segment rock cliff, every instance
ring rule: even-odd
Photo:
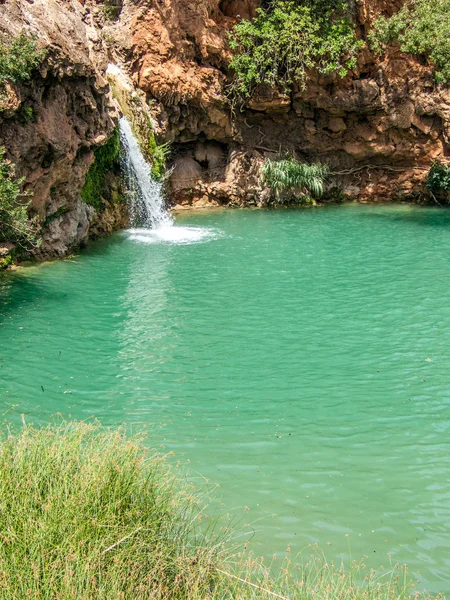
[[[420,58],[405,54],[393,46],[381,60],[366,48],[360,52],[357,68],[343,80],[336,75],[320,76],[313,74],[305,90],[297,88],[289,97],[262,86],[243,109],[233,114],[225,93],[229,52],[227,45],[228,31],[238,19],[253,16],[260,3],[256,0],[161,0],[147,1],[125,0],[117,28],[127,28],[129,68],[135,82],[159,107],[157,114],[161,140],[173,142],[172,198],[175,203],[256,203],[258,194],[258,169],[265,156],[273,156],[281,150],[293,152],[301,159],[326,161],[335,174],[332,182],[342,196],[363,201],[411,200],[423,194],[423,181],[433,161],[448,155],[450,127],[450,92],[434,85],[431,68]],[[361,0],[354,7],[358,33],[364,40],[375,17],[381,14],[390,15],[402,5],[402,0]]]
[[[36,35],[48,52],[47,59],[29,83],[9,86],[0,101],[0,140],[33,198],[30,215],[37,215],[42,226],[42,243],[37,256],[64,255],[94,235],[106,234],[127,222],[125,206],[105,200],[100,210],[83,202],[80,193],[96,150],[108,140],[118,120],[105,74],[108,61],[121,65],[138,91],[138,98],[152,114],[154,131],[159,142],[170,142],[172,147],[168,193],[174,205],[228,205],[257,204],[259,200],[259,169],[264,159],[287,151],[306,161],[319,160],[329,164],[333,175],[329,196],[367,201],[413,200],[422,196],[424,179],[433,161],[449,156],[450,116],[450,90],[435,86],[431,69],[421,57],[406,55],[393,45],[381,59],[366,48],[360,51],[357,67],[343,79],[335,75],[320,76],[312,72],[306,89],[295,88],[289,96],[262,85],[242,109],[232,110],[226,93],[230,52],[227,42],[229,29],[241,18],[252,18],[261,0],[47,0],[0,0],[0,34],[16,35],[23,29]],[[364,41],[376,15],[392,15],[402,4],[402,0],[360,0],[353,5],[358,34]],[[113,196],[118,194],[117,184],[112,177]]]
[[[89,168],[94,159],[94,151],[108,140],[117,122],[117,116],[109,95],[109,87],[103,75],[107,63],[105,47],[87,9],[75,0],[7,0],[0,3],[0,34],[12,37],[23,31],[36,35],[40,46],[46,49],[47,55],[39,71],[35,72],[31,80],[19,85],[8,84],[0,100],[0,144],[6,148],[8,159],[15,163],[18,176],[25,178],[24,188],[32,197],[30,216],[37,216],[41,229],[41,244],[33,253],[38,257],[62,256],[86,242],[89,236],[107,233],[127,222],[124,205],[105,202],[102,211],[84,203],[80,195]]]

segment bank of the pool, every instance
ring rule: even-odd
[[[123,430],[101,428],[100,424],[72,422],[38,428],[25,426],[17,433],[5,427],[0,449],[0,574],[3,597],[20,599],[29,597],[103,599],[182,599],[186,600],[272,598],[304,599],[317,597],[361,600],[423,598],[415,593],[404,568],[396,567],[389,573],[365,572],[363,563],[346,569],[330,565],[317,553],[304,565],[287,564],[273,573],[263,562],[246,553],[234,554],[227,543],[230,533],[228,526],[210,522],[205,515],[204,501],[195,489],[169,467],[164,457],[148,449],[143,438],[127,436]]]
[[[434,202],[422,198],[409,201],[400,200],[396,201],[390,199],[383,202],[378,199],[369,200],[371,199],[358,200],[335,198],[324,201],[316,200],[311,202],[297,201],[270,203],[259,202],[240,204],[220,204],[214,201],[206,201],[182,204],[175,204],[168,207],[169,212],[176,218],[179,215],[185,215],[209,212],[232,211],[244,211],[253,210],[260,211],[269,210],[278,211],[301,210],[321,209],[352,206],[397,207],[401,206],[415,208],[433,208],[448,209],[450,206]]]

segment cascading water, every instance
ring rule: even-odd
[[[126,118],[122,117],[119,122],[119,131],[123,150],[122,165],[126,182],[130,218],[133,229],[127,230],[131,240],[149,244],[160,243],[170,243],[187,244],[217,237],[217,232],[208,228],[175,226],[172,217],[165,207],[161,184],[152,178],[151,167],[145,159],[130,125]]]
[[[150,166],[143,156],[138,142],[127,119],[122,117],[119,123],[120,138],[124,150],[122,160],[122,164],[128,192],[128,200],[131,222],[134,227],[154,228],[172,226],[174,220],[165,208],[161,184],[153,179]]]

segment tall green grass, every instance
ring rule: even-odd
[[[330,565],[317,553],[309,562],[298,569],[288,564],[274,570],[249,554],[236,555],[227,550],[219,530],[212,531],[203,525],[203,505],[197,493],[168,467],[164,457],[148,451],[139,438],[127,438],[122,431],[103,430],[98,424],[69,423],[38,429],[27,427],[17,434],[6,432],[0,446],[0,597],[6,599],[36,598],[69,600],[170,599],[202,600],[249,599],[333,599],[352,600],[405,599],[410,597],[411,590],[404,569],[395,569],[389,574],[365,573],[362,564],[344,570]]]

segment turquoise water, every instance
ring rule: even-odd
[[[76,418],[98,417],[105,424],[149,425],[155,445],[162,444],[190,467],[193,477],[218,482],[222,508],[255,530],[251,545],[258,554],[295,553],[317,541],[330,559],[346,556],[350,544],[353,559],[368,555],[368,564],[375,567],[398,561],[407,563],[427,590],[450,592],[450,212],[402,206],[347,206],[314,210],[210,212],[177,217],[178,224],[200,229],[173,231],[169,241],[125,232],[93,245],[74,259],[21,270],[0,279],[0,398],[5,418],[45,421],[57,412]]]

